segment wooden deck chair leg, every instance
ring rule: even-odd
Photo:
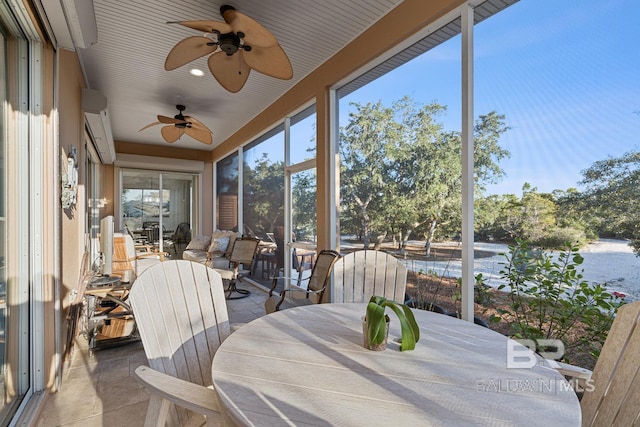
[[[165,427],[170,409],[173,403],[157,395],[153,394],[150,397],[147,411],[145,419],[144,427]]]

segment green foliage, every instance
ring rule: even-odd
[[[527,241],[536,242],[540,241],[548,234],[550,229],[555,225],[556,206],[554,202],[545,194],[538,193],[535,188],[530,191],[524,191],[521,201],[522,223],[527,225],[522,227],[519,235]]]
[[[292,175],[292,220],[294,227],[294,231],[298,240],[315,239],[316,233],[317,216],[316,201],[316,176],[314,172],[308,171],[303,171]]]
[[[525,183],[522,196],[519,200],[515,195],[490,196],[486,198],[479,198],[475,205],[476,220],[475,224],[476,236],[480,239],[492,239],[504,241],[512,241],[517,237],[527,241],[534,245],[550,249],[562,249],[567,241],[574,242],[580,245],[588,243],[588,237],[597,238],[593,228],[587,221],[583,210],[576,209],[577,191],[568,190],[568,192],[539,193],[536,189]]]
[[[527,243],[517,240],[515,244],[509,247],[510,252],[504,255],[506,260],[500,273],[503,279],[507,279],[508,285],[501,285],[499,289],[508,288],[511,303],[510,308],[501,312],[502,318],[508,318],[516,337],[530,339],[558,339],[564,341],[566,349],[577,348],[590,348],[593,354],[598,354],[618,308],[623,304],[623,300],[607,292],[605,284],[591,284],[583,280],[583,276],[578,268],[584,261],[576,246],[565,244],[564,250],[554,256],[538,250],[531,249]],[[577,336],[574,332],[577,327],[584,328],[584,334]]]
[[[586,187],[581,199],[582,207],[585,211],[590,212],[597,222],[599,234],[628,238],[637,255],[640,255],[640,203],[640,150],[629,152],[618,158],[610,158],[596,162],[589,168],[582,172],[584,178],[580,183]]]
[[[565,245],[565,242],[575,242],[576,246],[580,247],[588,243],[585,232],[581,229],[570,226],[560,227],[554,226],[549,228],[545,234],[534,243],[540,246],[546,248],[556,249],[561,248]]]
[[[383,342],[386,335],[386,329],[385,308],[388,307],[397,315],[401,325],[401,340],[400,351],[415,349],[415,344],[419,341],[420,333],[416,320],[411,309],[403,304],[378,296],[372,296],[366,308],[366,316],[368,339],[370,343],[379,344]]]
[[[284,162],[270,160],[268,154],[265,153],[257,159],[252,167],[245,162],[243,180],[244,224],[250,228],[255,234],[263,234],[274,230],[275,226],[283,224],[284,202]]]
[[[460,132],[447,131],[437,119],[446,111],[446,107],[436,103],[420,105],[407,96],[386,107],[382,103],[352,104],[354,111],[350,113],[348,125],[341,129],[340,153],[341,157],[341,227],[343,233],[350,232],[363,237],[366,249],[373,235],[389,233],[403,245],[413,233],[422,234],[431,239],[439,225],[444,235],[451,236],[458,233],[462,210],[461,181],[462,167],[461,162],[462,140]],[[475,125],[475,172],[478,188],[501,177],[503,173],[497,163],[509,153],[498,145],[499,136],[508,129],[504,124],[504,116],[493,112],[479,117]]]
[[[640,151],[630,151],[619,158],[610,158],[595,162],[591,167],[581,172],[584,178],[580,183],[584,188],[583,193],[572,187],[566,191],[556,190],[551,193],[540,193],[528,183],[523,187],[522,197],[518,199],[515,195],[492,196],[485,198],[478,198],[475,209],[476,215],[476,232],[479,237],[512,240],[517,236],[539,246],[560,250],[564,241],[576,242],[581,245],[590,240],[605,236],[629,239],[636,254],[640,255],[640,187]]]

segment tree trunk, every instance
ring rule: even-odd
[[[387,231],[385,231],[385,232],[377,236],[376,243],[374,247],[375,250],[380,250],[383,242],[386,237],[387,233]]]
[[[363,247],[365,250],[369,249],[370,240],[368,224],[364,224],[363,222]]]
[[[363,209],[362,230],[362,235],[363,245],[365,250],[369,248],[370,240],[369,218],[366,212],[366,209]]]
[[[407,232],[403,237],[401,242],[400,243],[401,249],[404,251],[406,249],[408,240],[410,235],[411,235],[411,232]]]
[[[426,241],[425,247],[425,251],[426,257],[430,257],[431,246],[435,232],[435,231],[437,224],[437,220],[433,219],[430,226],[428,235]]]
[[[368,249],[370,244],[370,218],[368,214],[367,209],[368,205],[372,198],[369,198],[366,202],[362,202],[357,196],[355,198],[356,203],[360,206],[362,219],[362,229],[363,237],[362,235],[363,240],[364,250]]]

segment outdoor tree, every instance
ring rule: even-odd
[[[525,183],[521,199],[513,194],[496,195],[476,200],[475,209],[475,234],[481,238],[492,238],[503,241],[515,241],[515,239],[523,239],[534,245],[552,249],[562,249],[566,244],[581,245],[587,242],[587,232],[591,236],[590,228],[587,218],[592,216],[584,213],[586,209],[581,209],[578,203],[582,196],[576,189],[570,189],[566,191],[558,190],[551,193],[540,193],[528,183]]]
[[[276,225],[281,225],[283,221],[284,191],[284,164],[280,161],[271,162],[266,153],[255,161],[253,167],[245,163],[243,178],[244,208],[244,224],[253,230],[254,234],[273,231]]]
[[[365,248],[369,246],[371,236],[375,231],[383,237],[390,232],[402,248],[413,233],[422,233],[427,238],[427,251],[438,227],[445,227],[449,233],[459,232],[461,220],[461,154],[462,140],[460,132],[446,130],[438,118],[446,111],[446,107],[436,103],[420,105],[407,96],[386,107],[380,102],[363,104],[353,103],[354,111],[350,113],[348,124],[342,129],[340,149],[341,159],[341,220],[346,217],[348,223],[359,225]],[[504,122],[504,117],[492,112],[476,120],[474,153],[476,186],[480,192],[487,183],[499,180],[503,173],[497,162],[509,153],[498,145],[500,135],[508,129]]]
[[[639,257],[640,255],[640,151],[636,150],[628,152],[617,158],[612,157],[595,162],[592,166],[581,172],[584,178],[580,183],[584,186],[583,199],[585,206],[593,212],[601,219],[599,224],[600,232],[630,239],[630,244]]]
[[[556,222],[556,205],[547,194],[539,193],[535,187],[532,189],[528,183],[523,187],[523,195],[520,202],[522,211],[521,212],[522,216],[521,225],[518,236],[527,241],[536,243],[541,242],[551,228],[555,226]]]
[[[341,194],[342,202],[341,217],[358,218],[354,223],[359,224],[366,249],[369,245],[370,231],[373,217],[372,212],[381,207],[385,186],[386,172],[384,142],[394,140],[395,131],[392,127],[394,112],[392,108],[385,107],[379,102],[375,104],[352,104],[357,110],[349,114],[349,122],[342,132],[340,148],[341,160]]]
[[[316,202],[316,177],[314,172],[308,171],[304,171],[292,175],[292,212],[293,230],[296,234],[296,239],[308,239],[315,240],[316,234],[317,215]]]
[[[509,240],[513,238],[514,234],[515,223],[520,224],[520,216],[519,201],[514,194],[494,195],[476,198],[474,205],[474,226],[477,239],[484,240]]]

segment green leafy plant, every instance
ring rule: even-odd
[[[366,310],[367,333],[369,342],[375,344],[381,344],[384,340],[386,336],[386,329],[385,308],[389,307],[396,313],[401,325],[401,340],[400,351],[409,350],[413,350],[420,337],[419,329],[413,313],[410,308],[403,304],[385,298],[380,296],[372,296],[368,304]]]
[[[506,259],[500,274],[508,283],[498,289],[508,288],[511,305],[505,310],[501,310],[501,316],[509,321],[516,337],[530,339],[549,338],[562,340],[567,351],[582,348],[588,349],[593,357],[597,358],[617,310],[624,302],[624,298],[608,292],[605,284],[587,283],[578,267],[583,263],[583,258],[578,252],[578,247],[567,243],[556,256],[540,251],[532,250],[527,243],[517,240],[515,245],[509,247],[510,252],[504,255]],[[578,327],[581,333],[575,333]]]

